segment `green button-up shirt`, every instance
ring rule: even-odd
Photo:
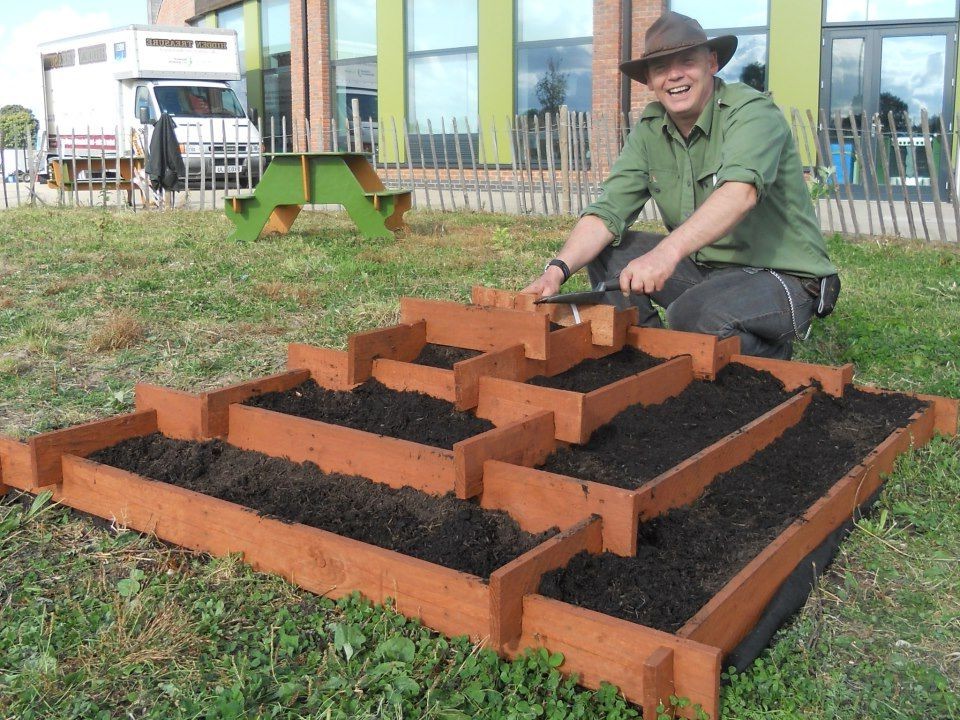
[[[756,188],[759,202],[732,232],[693,254],[694,261],[713,267],[739,265],[774,269],[806,277],[820,277],[834,273],[803,176],[802,166],[785,117],[768,97],[741,83],[728,85],[717,77],[714,92],[686,141],[658,101],[649,104],[631,133],[625,147],[604,184],[601,196],[582,213],[599,216],[615,238],[620,238],[638,216],[646,201],[652,197],[670,231],[692,216],[716,188],[728,181],[747,182]]]

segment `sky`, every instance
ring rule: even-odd
[[[43,42],[134,23],[145,24],[147,20],[147,0],[0,0],[0,105],[19,104],[31,108],[39,119],[42,106],[40,59],[37,45]]]

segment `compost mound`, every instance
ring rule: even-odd
[[[747,462],[718,477],[696,502],[639,525],[637,556],[626,558],[607,553],[596,555],[580,553],[565,568],[545,574],[539,590],[544,595],[669,632],[677,631],[715,594],[798,517],[897,428],[902,427],[923,403],[907,396],[872,394],[847,387],[841,400],[822,394],[815,395],[800,422]]]
[[[351,391],[335,391],[322,388],[312,379],[287,391],[267,393],[247,400],[244,404],[257,407],[447,449],[451,449],[455,443],[494,428],[493,424],[470,413],[456,410],[451,403],[417,392],[391,390],[374,379],[370,379]]]
[[[480,351],[464,348],[427,343],[412,363],[443,369],[452,369],[455,363],[478,356]]]
[[[563,449],[549,457],[543,467],[547,471],[628,489],[635,488],[759,417],[790,397],[779,380],[769,373],[734,363],[723,368],[712,382],[693,381],[682,393],[659,404],[644,406],[633,406],[618,415],[609,423],[597,429],[586,444]]]
[[[513,518],[501,511],[485,511],[475,504],[448,496],[438,498],[408,487],[395,489],[361,477],[325,473],[312,463],[298,463],[236,448],[219,440],[204,442],[174,440],[155,433],[145,437],[133,438],[91,455],[92,460],[157,480],[245,506],[260,513],[286,521],[302,523],[465,572],[484,577],[540,543],[554,532],[535,535],[522,531]]]
[[[661,359],[653,357],[633,347],[627,346],[619,351],[601,358],[584,360],[569,370],[554,376],[537,376],[529,380],[530,384],[557,389],[586,393],[648,369],[662,363]]]

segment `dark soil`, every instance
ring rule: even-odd
[[[434,497],[408,487],[397,490],[361,477],[322,473],[314,463],[298,463],[238,449],[218,440],[203,443],[174,440],[155,434],[145,437],[131,439],[89,456],[95,461],[251,508],[261,514],[316,527],[448,567],[483,577],[539,544],[553,532],[535,536],[520,530],[516,522],[504,512],[483,510],[473,503],[450,497]]]
[[[443,369],[452,369],[455,363],[481,355],[480,351],[470,349],[427,343],[412,363]]]
[[[351,391],[335,391],[324,389],[311,379],[288,391],[267,393],[247,400],[245,404],[258,407],[442,448],[451,449],[455,443],[494,428],[493,424],[470,413],[455,410],[453,404],[421,393],[396,391],[388,388],[374,379],[370,379]]]
[[[598,555],[578,554],[566,568],[546,574],[539,589],[545,595],[669,632],[676,631],[767,545],[894,430],[906,424],[908,417],[923,404],[910,397],[865,393],[848,387],[842,400],[818,393],[799,423],[748,462],[718,477],[695,504],[674,510],[639,527],[637,557],[624,558],[608,553]]]
[[[714,382],[692,382],[682,393],[657,405],[631,407],[618,415],[609,423],[597,429],[586,444],[563,449],[548,458],[544,470],[624,488],[633,489],[707,447],[714,442],[754,420],[791,396],[773,375],[738,364],[730,364],[719,372]]]
[[[584,360],[569,370],[554,376],[536,376],[527,382],[540,386],[586,393],[648,369],[664,362],[661,358],[655,358],[635,348],[628,346],[617,352],[602,358]]]

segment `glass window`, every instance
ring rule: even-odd
[[[280,137],[284,118],[286,122],[288,146],[291,138],[292,105],[291,76],[291,41],[290,4],[289,0],[261,0],[261,25],[263,56],[264,128],[270,128],[273,119],[275,147],[281,149]]]
[[[237,33],[237,45],[239,56],[241,73],[246,73],[245,44],[245,31],[243,11],[243,5],[241,4],[217,12],[217,26],[221,28],[233,30]]]
[[[671,0],[669,9],[696,19],[705,28],[726,28],[761,27],[768,25],[768,0],[739,0],[735,2],[722,3],[715,0]],[[844,3],[848,0],[839,0]]]
[[[571,111],[586,112],[591,109],[592,93],[592,44],[519,47],[517,55],[517,112],[522,115],[550,113],[555,115],[561,105],[566,104]]]
[[[738,48],[731,60],[718,74],[725,82],[741,82],[751,86],[761,91],[766,89],[767,34],[738,35]]]
[[[520,42],[588,37],[593,36],[593,3],[589,0],[577,0],[562,2],[554,0],[518,0],[518,38]]]
[[[333,60],[375,56],[377,52],[376,29],[376,0],[331,0],[330,7],[332,50]]]
[[[244,118],[244,112],[233,91],[229,88],[200,86],[156,86],[154,91],[160,110],[172,116],[182,116],[212,118]]]
[[[955,18],[957,14],[956,0],[827,0],[826,23],[904,20],[924,20],[942,18]]]
[[[407,6],[408,48],[410,52],[420,52],[452,48],[473,47],[477,45],[478,30],[477,9],[478,0],[409,0]]]
[[[475,118],[478,114],[478,73],[476,52],[433,55],[410,58],[409,111],[412,119],[420,120],[422,130],[426,128],[426,119],[431,121],[434,132],[441,132],[441,117],[445,119],[448,132],[451,119],[456,117],[461,124],[464,117]]]

